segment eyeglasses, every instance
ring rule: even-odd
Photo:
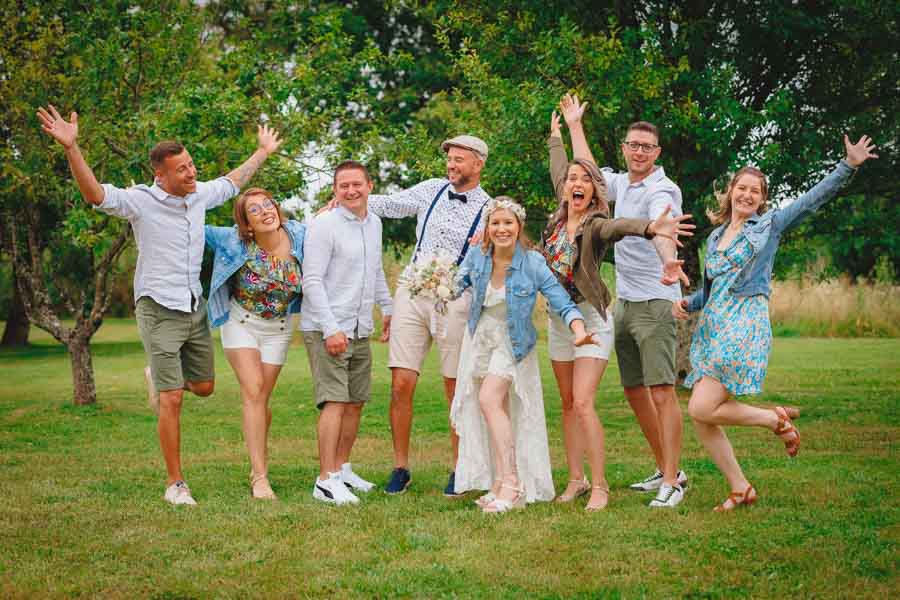
[[[633,141],[623,141],[623,144],[633,151],[641,150],[645,153],[650,153],[656,149],[660,146],[655,144],[640,143]]]
[[[255,204],[247,208],[246,209],[246,213],[255,217],[261,215],[264,211],[268,211],[273,210],[276,206],[274,202],[269,199],[267,199],[262,202],[258,204]]]

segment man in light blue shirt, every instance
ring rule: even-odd
[[[134,280],[135,315],[149,364],[145,372],[152,407],[158,412],[158,433],[167,471],[167,486],[164,499],[173,504],[196,504],[183,478],[180,457],[180,415],[184,389],[202,397],[210,395],[214,388],[213,348],[199,276],[204,246],[205,212],[219,206],[238,193],[265,160],[281,143],[276,132],[265,126],[259,126],[257,149],[245,163],[225,176],[209,182],[199,182],[191,156],[181,143],[170,141],[159,142],[150,152],[150,162],[156,176],[152,186],[138,185],[125,189],[98,182],[77,145],[78,124],[76,112],[66,121],[52,105],[37,111],[43,129],[63,147],[75,180],[84,198],[98,210],[130,221],[139,252]]]
[[[382,265],[382,225],[378,216],[368,210],[368,200],[373,184],[364,165],[354,161],[345,161],[336,168],[334,176],[334,193],[339,205],[333,210],[322,213],[309,224],[304,242],[303,287],[304,297],[300,328],[303,334],[314,382],[317,407],[321,410],[317,429],[320,466],[320,473],[314,485],[313,497],[323,502],[337,504],[357,503],[360,499],[351,491],[368,492],[374,486],[353,472],[349,457],[358,432],[362,406],[369,399],[371,379],[371,357],[369,338],[374,330],[372,311],[377,302],[383,315],[382,341],[389,339],[392,304]]]

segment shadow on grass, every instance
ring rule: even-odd
[[[52,357],[68,354],[67,348],[61,343],[39,343],[20,348],[0,348],[0,357],[8,359],[13,358],[22,359]],[[143,353],[143,347],[140,341],[131,341],[127,342],[91,342],[92,356],[118,356],[135,353]]]

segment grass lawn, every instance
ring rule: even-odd
[[[89,407],[71,406],[69,359],[61,347],[35,329],[32,349],[0,353],[0,473],[5,489],[0,518],[0,596],[7,598],[94,596],[109,598],[266,597],[718,598],[897,597],[900,530],[897,476],[900,465],[900,339],[776,339],[763,403],[792,403],[802,408],[800,457],[788,460],[780,441],[762,429],[729,432],[745,471],[761,496],[752,509],[721,515],[710,510],[727,495],[727,488],[686,421],[683,462],[691,482],[684,503],[675,511],[650,511],[645,505],[650,498],[625,489],[652,469],[650,454],[620,390],[618,373],[612,361],[596,400],[606,432],[611,503],[606,512],[585,514],[582,501],[567,506],[545,503],[508,515],[482,515],[469,500],[449,500],[440,495],[448,473],[447,411],[433,354],[426,368],[417,394],[413,439],[413,485],[404,496],[389,497],[375,490],[359,506],[337,508],[321,505],[310,497],[317,466],[311,382],[304,350],[297,337],[273,398],[270,477],[281,500],[266,504],[250,500],[236,381],[219,348],[217,392],[210,399],[188,397],[182,419],[184,470],[200,507],[172,507],[162,501],[164,470],[157,443],[155,416],[147,409],[142,372],[144,359],[133,320],[107,321],[94,341],[94,357],[99,403]],[[375,345],[374,397],[365,411],[354,461],[360,473],[382,484],[392,466],[388,416],[389,382],[385,346]],[[557,489],[565,485],[559,402],[543,344],[541,348],[545,395]]]

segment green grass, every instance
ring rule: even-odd
[[[891,597],[898,592],[898,439],[900,435],[900,339],[776,339],[763,403],[789,402],[802,408],[803,447],[797,460],[789,460],[773,434],[760,430],[729,431],[746,473],[759,490],[760,502],[749,510],[719,516],[710,510],[728,491],[686,422],[683,466],[692,479],[685,501],[678,510],[654,512],[645,507],[648,497],[627,492],[626,484],[647,474],[652,463],[646,446],[621,393],[613,360],[596,401],[607,432],[608,477],[613,489],[608,511],[585,515],[582,502],[566,506],[543,504],[501,517],[481,515],[468,500],[447,500],[440,493],[447,476],[446,409],[433,355],[417,392],[413,444],[413,486],[404,497],[388,497],[376,490],[358,506],[338,509],[320,505],[310,497],[316,470],[315,419],[308,366],[302,345],[294,346],[274,396],[270,475],[280,500],[269,504],[250,501],[236,382],[219,350],[217,392],[211,399],[188,398],[183,415],[184,470],[201,506],[172,508],[161,500],[165,473],[157,447],[155,419],[146,407],[141,366],[145,363],[133,321],[108,321],[96,337],[94,355],[99,401],[95,407],[72,407],[68,357],[60,347],[36,330],[30,350],[0,353],[0,474],[4,483],[0,527],[0,596],[8,598],[95,596],[107,598],[266,597],[726,598]],[[382,483],[392,465],[388,419],[389,377],[384,346],[376,345],[373,398],[365,413],[354,459],[361,473]],[[565,483],[557,394],[542,345],[545,397],[557,487]]]

